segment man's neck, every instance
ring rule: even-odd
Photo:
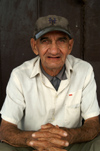
[[[53,77],[59,74],[60,70],[61,71],[63,67],[62,67],[59,69],[46,69],[46,70],[42,67],[45,72],[49,75]]]
[[[57,79],[63,80],[67,79],[65,71],[66,69],[65,64],[58,74],[55,75],[54,73],[53,76],[49,74],[46,72],[45,71],[42,66],[40,62],[41,69],[43,74],[51,81],[52,77],[58,76],[57,77],[59,78]]]

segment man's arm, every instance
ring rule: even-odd
[[[57,145],[62,146],[64,147],[66,142],[66,145],[68,142],[68,145],[65,146],[67,146],[71,144],[85,142],[89,141],[93,139],[99,134],[100,130],[99,117],[97,116],[95,117],[88,119],[85,121],[83,126],[79,128],[72,129],[68,129],[63,127],[57,128],[57,126],[55,127],[51,127],[50,129],[50,124],[49,124],[42,126],[42,130],[45,131],[50,131],[48,132],[55,134],[57,134],[62,137],[61,138],[57,138],[53,137],[52,138],[48,138],[48,141],[52,143],[53,144]],[[40,136],[40,134],[36,132],[35,132],[33,136],[35,138],[41,137]],[[65,137],[62,136],[62,132],[63,134],[64,132],[68,135]],[[39,141],[37,141],[35,142],[34,140],[34,145],[38,145]],[[44,140],[46,139],[47,141],[47,138],[40,138],[41,141],[42,139]]]
[[[27,147],[29,146],[35,148],[39,148],[41,149],[48,148],[48,150],[53,147],[61,149],[61,148],[69,145],[70,144],[76,143],[89,141],[96,137],[99,133],[100,131],[100,127],[99,120],[98,116],[89,119],[85,121],[83,126],[79,128],[73,129],[68,129],[63,127],[59,128],[60,127],[49,124],[42,126],[42,129],[36,132],[30,131],[22,131],[18,129],[16,125],[10,123],[3,120],[2,121],[0,129],[0,140],[4,141],[13,146],[20,147]]]
[[[49,150],[51,151],[52,148],[50,147],[56,147],[58,146],[49,142],[51,141],[47,141],[46,138],[49,138],[56,137],[54,138],[58,137],[56,138],[62,138],[59,135],[51,133],[52,132],[46,131],[45,132],[40,129],[40,130],[36,132],[40,134],[40,137],[36,138],[32,137],[32,136],[34,133],[34,131],[23,131],[17,128],[17,125],[15,125],[4,120],[2,120],[0,128],[0,140],[9,144],[16,147],[30,147],[38,149],[36,150],[41,150],[49,147]],[[39,141],[37,140],[42,136],[42,138],[45,138],[44,140]],[[36,145],[32,142],[37,142],[38,141],[38,145]],[[54,127],[53,125],[52,127]],[[62,135],[63,137],[63,134]]]
[[[65,138],[68,140],[69,144],[78,143],[90,141],[94,139],[99,133],[100,131],[100,127],[99,118],[97,115],[96,117],[90,118],[84,121],[84,123],[82,127],[74,129],[69,129],[63,128],[68,134],[69,135]]]
[[[28,147],[27,142],[28,141],[34,140],[32,137],[32,133],[34,132],[30,131],[22,131],[16,127],[18,126],[16,125],[15,125],[4,120],[2,120],[0,128],[0,140],[9,144],[13,146],[20,147]]]

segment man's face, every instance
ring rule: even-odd
[[[50,32],[42,36],[42,37],[35,41],[36,40],[31,41],[31,42],[32,48],[35,54],[40,56],[41,60],[42,67],[43,67],[46,72],[50,74],[50,71],[58,71],[59,74],[59,72],[62,68],[65,62],[67,55],[71,53],[72,48],[73,44],[73,39],[70,40],[66,34],[62,32],[54,31],[52,32]],[[32,45],[32,43],[33,43],[35,44]]]

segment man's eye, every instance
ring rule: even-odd
[[[47,39],[43,39],[41,42],[41,43],[46,44],[50,43],[49,42]]]
[[[65,40],[63,39],[58,40],[61,42],[65,42]]]
[[[42,40],[42,43],[48,42],[48,40]]]
[[[66,41],[66,39],[59,39],[59,42],[61,42],[65,43]]]

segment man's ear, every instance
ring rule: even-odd
[[[74,41],[75,40],[71,39],[69,41],[69,54],[70,54],[73,48]]]
[[[36,40],[35,39],[31,38],[30,42],[32,50],[36,55],[38,55],[38,51],[36,45]]]

